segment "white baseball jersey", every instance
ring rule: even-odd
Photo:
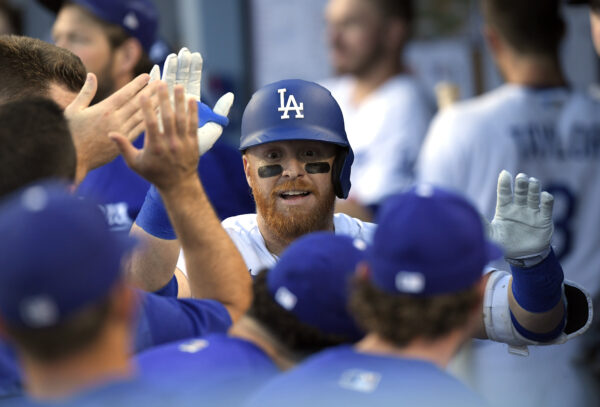
[[[322,85],[329,89],[341,108],[343,114],[347,135],[355,156],[351,177],[352,186],[349,197],[365,205],[378,204],[387,196],[405,189],[414,182],[414,165],[433,112],[432,105],[417,80],[407,75],[398,75],[388,80],[357,106],[352,100],[355,82],[352,78],[348,77],[323,81]]]
[[[227,218],[222,222],[222,226],[227,232],[241,254],[250,272],[254,275],[263,269],[273,267],[279,258],[268,250],[258,227],[256,214],[246,214]],[[343,214],[334,214],[334,226],[336,234],[346,235],[363,240],[368,243],[371,243],[376,226],[375,224],[361,221]],[[185,263],[183,253],[181,253],[178,262],[177,267],[185,272]]]
[[[555,227],[553,244],[567,278],[581,284],[593,294],[600,289],[600,236],[597,204],[600,200],[600,104],[585,94],[565,88],[536,89],[507,84],[483,96],[453,106],[435,116],[424,144],[417,166],[417,180],[452,188],[465,194],[488,219],[492,219],[495,207],[498,174],[503,168],[515,175],[521,172],[539,179],[543,188],[555,196],[554,217]],[[501,397],[501,402],[513,405],[585,405],[583,401],[588,395],[583,387],[585,382],[569,362],[577,348],[577,341],[572,341],[559,347],[530,348],[531,357],[523,358],[507,354],[505,347],[490,342],[474,347],[473,368],[470,374],[479,390],[492,398]]]

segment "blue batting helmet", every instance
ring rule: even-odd
[[[336,195],[341,198],[347,198],[350,188],[350,172],[354,156],[345,131],[343,116],[340,107],[328,90],[316,83],[295,79],[279,81],[265,86],[254,93],[243,114],[241,129],[240,150],[244,152],[247,148],[276,141],[297,140],[310,140],[326,142],[340,146],[341,150],[334,162],[332,173],[332,179]]]

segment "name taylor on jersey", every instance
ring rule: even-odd
[[[574,122],[567,131],[571,133],[563,137],[559,133],[553,123],[529,123],[510,126],[510,134],[516,145],[521,159],[546,159],[569,160],[593,160],[598,159],[600,152],[600,124],[579,123]]]

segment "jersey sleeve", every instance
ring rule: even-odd
[[[177,340],[201,336],[211,333],[224,333],[232,326],[232,321],[228,311],[219,301],[200,299],[180,299],[163,297],[150,293],[140,292],[141,300],[141,306],[139,318],[135,334],[134,351],[139,352],[150,347]]]

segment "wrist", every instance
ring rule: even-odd
[[[158,238],[165,240],[173,240],[177,238],[171,223],[165,207],[160,195],[156,187],[153,184],[148,191],[141,209],[135,221],[135,223],[147,233]]]
[[[157,189],[161,196],[166,202],[172,199],[180,199],[185,198],[189,195],[201,190],[201,186],[199,178],[197,171],[193,171],[195,172],[181,179],[176,182],[167,184],[157,188]]]
[[[550,245],[546,249],[536,254],[521,257],[517,258],[504,258],[510,265],[520,268],[530,268],[535,266],[543,262],[548,256],[552,250]]]
[[[532,267],[524,268],[513,265],[510,266],[513,275],[512,286],[512,292],[515,300],[525,310],[531,312],[545,312],[556,306],[560,301],[562,297],[562,287],[564,276],[562,268],[555,256],[553,251],[550,249],[549,253],[543,261]]]

